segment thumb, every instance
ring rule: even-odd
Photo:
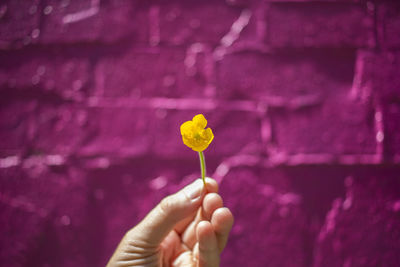
[[[203,182],[199,179],[178,192],[165,198],[132,230],[134,236],[147,244],[156,246],[160,244],[177,223],[197,211],[201,204],[204,194],[202,194],[203,190]]]

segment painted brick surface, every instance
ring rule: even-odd
[[[379,31],[381,38],[381,44],[388,48],[399,48],[400,44],[400,35],[397,29],[400,24],[400,5],[395,2],[389,2],[387,3],[383,2],[379,4],[378,9],[379,9],[378,18],[381,24]]]
[[[0,85],[9,93],[16,91],[23,91],[19,94],[35,94],[31,91],[42,91],[42,95],[57,95],[64,98],[74,98],[79,99],[87,84],[89,79],[90,64],[88,58],[79,58],[73,51],[61,53],[55,50],[43,50],[40,52],[34,52],[30,51],[24,52],[20,52],[4,53],[0,56],[3,60],[0,69]]]
[[[240,14],[240,9],[229,6],[223,1],[218,0],[216,1],[185,1],[179,0],[177,1],[163,1],[158,11],[159,13],[160,34],[160,41],[176,45],[199,42],[218,44],[220,40],[229,30],[232,24]]]
[[[398,100],[400,95],[400,54],[397,52],[377,53],[373,53],[365,51],[360,51],[357,56],[357,73],[354,86],[355,85],[359,93],[364,95],[374,93],[384,101],[389,103]]]
[[[278,149],[287,154],[330,154],[334,155],[353,154],[376,154],[376,144],[373,117],[370,106],[350,100],[346,95],[335,99],[331,98],[320,105],[295,112],[278,112],[272,115],[274,132],[273,132]],[[333,108],[340,105],[340,109]],[[310,118],[314,123],[309,123]],[[318,129],[322,130],[322,133],[317,130]],[[299,144],[298,140],[303,140]]]
[[[341,2],[314,3],[276,3],[272,4],[267,14],[268,28],[268,40],[271,45],[277,47],[341,47],[345,46],[356,47],[372,46],[374,44],[373,35],[373,21],[367,10],[366,5]]]
[[[277,265],[290,266],[306,266],[306,254],[302,247],[297,245],[304,237],[305,218],[304,212],[301,208],[301,197],[282,186],[286,181],[287,177],[276,173],[266,172],[262,170],[243,168],[236,168],[231,170],[228,175],[234,179],[224,179],[222,183],[221,193],[228,206],[237,216],[236,225],[231,237],[231,242],[228,246],[224,259],[225,265],[244,266],[242,265],[257,266]],[[246,257],[236,257],[249,247],[253,247],[248,253]],[[253,223],[249,224],[249,219],[256,215],[254,214],[258,214],[257,219]],[[285,240],[282,236],[291,236],[290,240]],[[259,232],[266,233],[260,236]],[[274,182],[274,178],[280,182]]]
[[[152,0],[148,1],[106,0],[63,1],[37,0],[33,1],[1,1],[0,6],[0,224],[0,266],[104,266],[126,231],[140,221],[151,208],[163,198],[200,176],[197,155],[182,144],[179,125],[199,113],[204,113],[216,136],[206,153],[208,174],[218,180],[222,197],[235,216],[235,224],[227,247],[222,255],[221,266],[399,266],[399,252],[400,94],[399,5],[392,1],[270,1],[252,0],[212,1]]]
[[[49,104],[49,105],[40,105],[32,115],[31,122],[33,134],[31,142],[32,146],[31,145],[32,152],[42,154],[52,154],[69,155],[77,151],[85,140],[89,138],[90,131],[85,128],[87,118],[86,117],[85,111],[78,107],[69,105],[57,105]]]
[[[316,254],[315,266],[325,266],[329,264],[336,266],[377,266],[382,265],[395,266],[399,264],[400,256],[391,253],[387,251],[398,250],[398,243],[394,240],[398,240],[400,233],[395,227],[399,222],[399,191],[399,187],[395,186],[398,181],[398,177],[385,176],[385,178],[368,177],[370,179],[360,178],[354,178],[350,176],[345,179],[346,189],[346,194],[344,199],[338,199],[333,202],[332,209],[328,212],[325,225],[323,227],[318,238],[318,242]],[[359,229],[355,232],[353,231],[354,227]]]
[[[30,115],[35,109],[37,102],[35,101],[24,101],[12,102],[8,103],[2,100],[1,109],[1,138],[2,142],[0,148],[1,146],[1,156],[11,156],[16,155],[23,154],[27,148],[25,144],[29,143],[29,141],[32,137],[33,133],[29,119]]]
[[[86,126],[84,130],[88,135],[83,146],[79,153],[90,155],[121,155],[128,156],[144,154],[148,154],[152,141],[152,136],[145,134],[153,130],[154,121],[154,113],[150,114],[149,110],[141,110],[125,108],[92,108],[85,113],[86,119]],[[131,136],[137,136],[141,138],[132,139]]]
[[[337,54],[326,55],[322,53],[310,54],[295,53],[291,52],[282,54],[265,54],[257,52],[243,52],[239,53],[230,54],[220,61],[218,67],[219,95],[224,98],[264,100],[273,103],[275,98],[279,103],[279,99],[283,102],[295,99],[299,97],[318,98],[328,97],[338,90],[345,89],[345,85],[351,87],[354,57],[351,53]]]
[[[39,1],[11,1],[2,1],[0,8],[0,46],[4,48],[9,47],[9,48],[18,47],[29,44],[33,41],[37,41],[40,16],[38,12],[38,8]]]
[[[188,74],[189,69],[185,63],[187,56],[185,50],[173,48],[163,48],[161,49],[148,49],[147,51],[142,49],[131,50],[126,53],[116,57],[100,59],[95,69],[96,81],[96,90],[95,95],[115,97],[132,97],[136,98],[157,97],[172,97],[176,98],[189,97],[201,97],[205,95],[205,77],[199,73]],[[155,77],[152,80],[147,78],[151,76]],[[186,89],[191,87],[191,90]]]
[[[395,133],[399,131],[400,119],[399,113],[400,109],[400,105],[397,103],[391,103],[393,104],[388,104],[386,109],[385,116],[387,116],[387,120],[388,120],[387,124],[385,125],[386,139],[387,139],[385,144],[388,156],[393,156],[391,157],[399,158],[400,152],[400,142],[399,135]]]
[[[1,242],[2,250],[2,261],[5,265],[12,266],[31,265],[42,266],[48,264],[55,266],[71,266],[75,264],[88,264],[88,255],[84,255],[78,252],[94,244],[91,240],[85,239],[80,233],[85,232],[89,233],[91,229],[87,228],[88,218],[86,211],[88,207],[86,194],[85,181],[83,177],[77,177],[69,170],[56,172],[44,164],[44,160],[39,157],[24,162],[24,171],[13,168],[1,172],[1,201],[2,209],[8,216],[2,217],[4,228],[2,228],[4,238]],[[48,257],[47,253],[54,253],[57,257]],[[69,252],[64,251],[62,247],[71,247]],[[14,242],[19,245],[12,248],[9,244]],[[68,179],[70,175],[76,177]]]
[[[112,1],[92,1],[88,0],[82,1],[54,1],[51,0],[42,2],[43,22],[43,26],[40,37],[40,42],[45,44],[52,43],[69,43],[102,41],[107,42],[116,42],[121,39],[133,38],[137,41],[145,41],[148,36],[148,19],[146,15],[147,7],[135,3],[139,1],[122,1],[118,0]]]

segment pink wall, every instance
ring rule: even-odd
[[[222,266],[400,266],[400,5],[394,1],[280,1],[232,0],[228,1],[156,0],[62,0],[4,0],[0,5],[0,266],[103,266],[126,230],[133,226],[163,197],[200,176],[197,155],[182,144],[178,126],[199,112],[205,114],[215,134],[215,140],[205,152],[209,173],[220,182],[220,190],[226,205],[233,211],[236,221],[229,244],[222,257]]]

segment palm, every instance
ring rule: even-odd
[[[198,259],[198,245],[196,235],[196,227],[198,222],[205,219],[201,214],[201,210],[199,210],[195,218],[190,217],[185,220],[181,221],[167,236],[163,241],[160,246],[160,255],[159,255],[162,260],[163,266],[194,266]]]
[[[160,256],[162,259],[163,266],[193,266],[196,261],[194,257],[193,249],[192,249],[185,245],[175,231],[171,231],[171,232],[161,245]]]

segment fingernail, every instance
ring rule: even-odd
[[[194,200],[200,197],[203,188],[203,184],[201,180],[196,180],[195,182],[191,184],[184,188],[184,192],[190,199]]]

